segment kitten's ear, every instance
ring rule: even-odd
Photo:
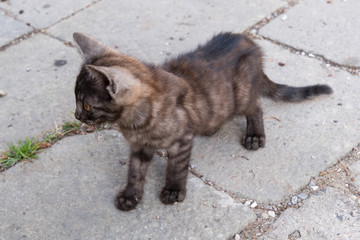
[[[90,63],[92,59],[102,55],[106,52],[116,52],[116,51],[92,38],[82,33],[79,33],[75,32],[74,34],[73,32],[73,37],[83,57],[85,63]]]
[[[86,67],[90,73],[96,75],[100,74],[106,77],[107,81],[109,81],[105,84],[106,88],[111,96],[115,98],[118,94],[125,90],[128,90],[136,86],[139,86],[140,84],[139,80],[134,76],[126,69],[119,67],[113,66],[107,67],[101,66],[97,66],[88,64]]]

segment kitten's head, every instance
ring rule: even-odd
[[[76,81],[75,91],[76,101],[76,108],[75,117],[79,120],[90,125],[99,124],[105,122],[113,122],[122,117],[122,113],[124,108],[133,104],[140,96],[142,92],[142,83],[134,74],[130,66],[134,59],[120,54],[114,50],[93,39],[86,35],[79,33],[73,33],[74,40],[77,44],[83,58],[84,62]]]

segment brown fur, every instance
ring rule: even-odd
[[[244,145],[247,149],[257,149],[265,146],[265,137],[260,97],[263,95],[277,100],[290,101],[300,101],[321,94],[330,94],[332,89],[325,85],[310,86],[298,88],[277,84],[269,80],[263,72],[261,50],[251,40],[240,34],[222,33],[216,36],[206,44],[198,47],[195,51],[181,55],[159,66],[145,64],[136,59],[119,53],[83,34],[75,33],[74,38],[78,45],[84,59],[84,64],[77,79],[75,90],[77,105],[75,116],[79,120],[89,124],[97,124],[107,121],[117,123],[123,135],[130,143],[130,161],[127,187],[116,197],[116,206],[122,210],[134,209],[142,197],[146,173],[155,151],[161,148],[168,151],[168,162],[165,185],[160,195],[161,201],[166,204],[183,201],[186,194],[186,182],[193,138],[197,135],[211,135],[219,129],[222,124],[236,115],[246,115],[247,127]],[[84,108],[84,103],[92,106],[88,112]]]

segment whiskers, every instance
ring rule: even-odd
[[[102,140],[102,130],[106,129],[105,128],[106,123],[100,123],[102,124],[97,124],[93,125],[94,129],[94,135],[96,140],[99,145],[100,143],[101,138]]]

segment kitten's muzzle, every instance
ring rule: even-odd
[[[76,111],[74,115],[77,120],[81,121],[80,113]]]

